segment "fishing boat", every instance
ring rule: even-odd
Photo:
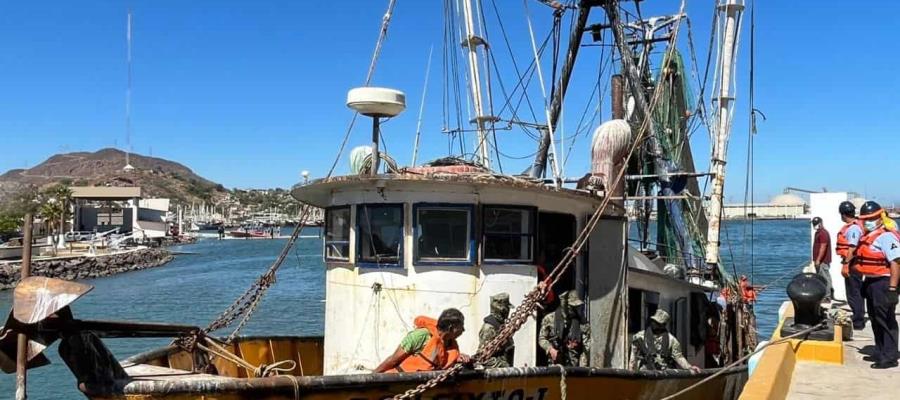
[[[235,238],[266,238],[272,235],[261,228],[247,228],[243,227],[235,230],[227,231],[228,235]]]
[[[686,94],[689,73],[676,46],[685,18],[683,2],[676,15],[624,21],[617,1],[533,2],[559,33],[564,14],[573,16],[568,46],[553,44],[566,62],[551,75],[556,85],[547,100],[546,120],[527,124],[491,113],[488,77],[483,68],[489,47],[471,0],[446,1],[453,49],[462,41],[472,125],[453,128],[450,133],[475,132],[474,154],[454,154],[425,164],[401,167],[380,149],[380,119],[398,115],[406,106],[403,92],[367,86],[349,91],[348,106],[373,120],[372,145],[351,154],[351,174],[327,177],[295,186],[290,194],[305,206],[300,218],[305,221],[312,207],[324,208],[325,330],[321,337],[239,336],[303,229],[299,224],[274,264],[216,320],[206,327],[76,320],[70,304],[91,289],[83,284],[28,277],[16,291],[15,309],[6,329],[25,334],[41,350],[60,336],[60,354],[77,378],[79,390],[91,399],[349,399],[417,398],[530,399],[597,398],[654,399],[677,395],[679,399],[737,399],[747,379],[747,368],[738,361],[756,345],[752,304],[719,259],[719,230],[730,119],[736,43],[743,2],[721,0],[713,10],[720,28],[715,87],[717,107],[707,124],[715,140],[708,173],[696,173],[687,134],[700,116]],[[489,311],[489,297],[506,291],[516,306],[498,336],[472,357],[481,362],[510,337],[515,341],[514,367],[489,369],[458,364],[444,371],[380,374],[370,371],[394,349],[417,315],[435,316],[450,306],[464,313],[466,332],[475,332]],[[591,170],[577,179],[564,178],[557,167],[561,154],[555,134],[569,80],[586,35],[617,49],[621,63],[612,81],[613,118],[596,128],[590,148]],[[549,365],[537,344],[538,324],[548,293],[575,292],[584,302],[591,330],[588,367]],[[673,315],[668,329],[683,345],[686,358],[702,370],[635,371],[629,368],[632,335],[647,328],[651,314],[661,309]],[[526,174],[506,174],[494,168],[495,130],[506,122],[536,128],[539,136],[535,159]],[[174,344],[117,362],[100,338],[171,335]],[[394,0],[384,16],[373,65],[391,20]],[[460,349],[472,352],[479,346],[474,334],[459,337]],[[639,240],[630,241],[628,215],[637,215]],[[529,70],[541,71],[540,52],[533,43],[535,60]],[[593,10],[604,12],[603,21],[587,25]],[[710,179],[710,193],[700,193],[700,177]],[[651,240],[650,214],[656,214],[656,238]],[[236,327],[226,338],[212,334],[228,327]],[[39,350],[29,358],[39,365]],[[703,196],[710,198],[704,214]]]

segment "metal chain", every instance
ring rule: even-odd
[[[229,326],[237,320],[241,319],[240,323],[227,339],[226,343],[230,343],[247,323],[266,292],[276,281],[276,273],[287,256],[303,229],[312,209],[310,205],[304,205],[301,211],[301,216],[299,221],[282,251],[266,272],[262,275],[237,299],[217,318],[208,325],[202,332],[207,333]]]

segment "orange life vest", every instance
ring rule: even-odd
[[[883,226],[863,236],[860,241],[856,251],[856,270],[863,275],[868,276],[890,276],[890,262],[882,251],[876,249],[872,246],[875,240],[882,234],[886,232],[895,235],[900,239],[900,235],[896,232],[886,230]]]
[[[431,336],[422,349],[418,352],[407,357],[400,364],[393,372],[410,372],[439,370],[448,368],[456,362],[459,356],[459,352],[457,344],[455,340],[446,347],[440,336],[437,327],[437,320],[424,316],[417,316],[414,321],[414,325],[417,329],[422,328],[428,329]]]
[[[744,302],[747,303],[755,302],[757,299],[756,289],[752,286],[746,276],[742,276],[740,279],[739,284]]]
[[[845,224],[837,234],[837,238],[835,248],[837,254],[842,257],[842,272],[846,276],[849,272],[849,265],[843,261],[850,257],[850,250],[853,246],[848,241],[846,237],[846,233],[851,226],[857,226],[864,232],[863,224],[857,219],[853,219],[855,221]]]

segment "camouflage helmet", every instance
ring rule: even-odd
[[[665,325],[667,324],[670,318],[669,314],[664,310],[660,309],[657,309],[653,316],[650,319],[660,324]]]
[[[509,307],[511,304],[509,298],[509,294],[505,292],[500,292],[490,297],[491,305],[501,305]]]
[[[561,294],[560,298],[567,303],[571,307],[578,307],[583,305],[584,303],[580,296],[578,295],[577,291],[573,290],[569,290]]]
[[[490,308],[492,313],[497,313],[502,315],[506,317],[510,311],[511,305],[509,298],[509,294],[506,292],[500,292],[490,297]]]

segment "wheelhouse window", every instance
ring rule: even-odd
[[[350,207],[334,207],[326,210],[325,242],[325,258],[329,260],[349,260],[351,214],[350,213]]]
[[[483,208],[484,256],[485,261],[508,261],[531,262],[533,258],[533,243],[535,227],[535,210],[531,208],[507,206],[486,206]]]
[[[398,265],[401,261],[403,237],[403,205],[385,205],[379,204],[377,205],[361,205],[357,207],[358,244],[358,260],[363,263]]]
[[[472,207],[461,205],[425,205],[415,205],[415,258],[417,262],[426,263],[471,263],[473,245],[471,224],[472,218]]]

